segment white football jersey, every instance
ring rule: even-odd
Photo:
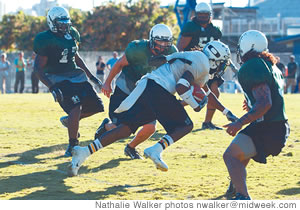
[[[158,84],[164,88],[173,95],[176,91],[175,88],[178,80],[181,78],[185,71],[191,72],[194,78],[194,82],[202,87],[208,81],[209,77],[209,61],[206,55],[199,51],[188,51],[184,52],[176,52],[172,54],[167,56],[168,61],[178,58],[182,58],[192,62],[192,64],[190,65],[178,59],[171,64],[167,63],[161,66],[157,69],[145,75],[141,80],[146,78],[154,80]]]
[[[115,113],[120,113],[128,110],[132,107],[143,92],[147,85],[147,80],[150,79],[154,80],[155,82],[172,94],[175,94],[176,90],[176,85],[178,81],[186,71],[191,72],[194,78],[194,82],[201,87],[205,85],[209,78],[209,61],[206,55],[199,51],[188,51],[186,52],[176,52],[172,54],[167,56],[168,61],[178,58],[182,58],[187,60],[191,62],[191,64],[186,63],[178,59],[171,63],[172,64],[167,63],[161,66],[157,69],[145,75],[138,81],[136,86],[134,90],[130,94],[120,105],[115,111]]]

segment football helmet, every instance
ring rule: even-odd
[[[164,24],[158,24],[154,26],[153,26],[149,34],[150,48],[154,50],[156,53],[157,54],[164,54],[171,48],[173,40],[173,36],[172,32],[168,26]]]
[[[55,6],[48,11],[47,16],[47,23],[51,31],[55,33],[60,33],[64,34],[69,33],[71,25],[71,22],[69,12],[64,8],[59,6]]]
[[[211,79],[215,76],[219,77],[223,75],[226,69],[230,64],[231,59],[230,61],[231,53],[229,47],[223,43],[219,41],[211,41],[206,44],[203,50],[204,54],[208,57],[210,66],[210,70],[209,72]]]
[[[238,43],[237,52],[237,58],[239,63],[241,63],[242,59],[243,56],[249,52],[257,52],[259,53],[264,51],[268,51],[268,41],[266,37],[262,32],[255,30],[250,30],[245,32],[240,36],[240,38]]]
[[[202,3],[197,4],[195,8],[196,18],[198,23],[199,22],[201,24],[206,24],[210,22],[212,15],[212,9],[210,5],[204,2],[200,2]]]

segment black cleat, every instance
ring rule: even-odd
[[[128,156],[132,159],[143,159],[142,157],[135,148],[132,148],[127,144],[124,150],[124,154],[127,156]]]
[[[72,157],[72,151],[74,147],[79,145],[79,141],[77,139],[75,140],[71,140],[70,139],[69,144],[66,151],[65,152],[64,156],[67,157]]]
[[[101,124],[96,131],[95,136],[94,134],[94,139],[96,139],[100,137],[101,135],[107,131],[105,128],[105,124],[109,123],[111,121],[107,118],[105,118],[102,122]]]
[[[245,196],[240,193],[236,193],[236,197],[232,199],[235,200],[251,200],[250,196]]]
[[[213,130],[223,130],[223,129],[217,126],[216,126],[211,122],[203,122],[202,125],[202,130],[208,129]]]
[[[228,199],[230,198],[234,198],[232,197],[236,196],[236,190],[234,184],[232,182],[231,180],[227,190],[225,194]]]

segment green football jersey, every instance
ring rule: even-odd
[[[133,82],[136,83],[142,76],[156,69],[156,67],[152,66],[151,67],[148,63],[149,58],[153,55],[149,47],[149,40],[137,40],[130,42],[126,49],[125,50],[125,55],[129,65],[124,67],[122,70],[126,77],[126,79],[130,79],[132,83]],[[171,54],[178,51],[176,47],[177,46],[172,45],[172,46],[166,54],[167,55]]]
[[[78,50],[78,44],[80,41],[80,35],[78,31],[73,27],[70,28],[70,34],[66,35],[63,37],[59,37],[49,30],[40,33],[35,37],[34,42],[34,46],[33,48],[35,53],[42,56],[47,56],[48,60],[46,66],[44,70],[46,73],[55,74],[60,74],[69,72],[74,71],[83,71],[75,64],[75,55]]]
[[[270,62],[265,61],[261,58],[252,58],[243,64],[240,69],[238,73],[238,78],[239,82],[243,89],[246,98],[248,102],[248,106],[251,107],[256,103],[255,99],[252,93],[252,89],[256,86],[260,84],[264,83],[268,85],[271,91],[272,106],[268,112],[261,118],[256,121],[258,122],[263,121],[267,122],[280,121],[287,119],[285,111],[284,99],[283,97],[284,79],[282,74],[280,70],[275,66],[277,65],[272,66]]]
[[[192,37],[192,39],[188,45],[184,50],[185,51],[189,51],[196,46],[198,46],[202,48],[210,41],[217,40],[221,39],[222,35],[222,33],[219,28],[210,23],[211,24],[208,24],[206,28],[204,28],[193,20],[192,21],[188,21],[184,26],[182,30],[180,35],[184,37]]]

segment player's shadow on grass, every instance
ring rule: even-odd
[[[300,194],[300,187],[293,187],[295,188],[291,188],[278,191],[276,194],[285,195],[290,196]],[[300,185],[300,182],[296,183],[299,185]]]
[[[107,198],[111,195],[115,195],[119,193],[126,193],[128,189],[134,187],[141,188],[147,185],[130,185],[132,186],[124,185],[116,185],[110,186],[102,190],[93,192],[88,189],[82,193],[76,193],[72,191],[73,186],[65,186],[64,181],[66,175],[62,173],[58,173],[54,170],[49,170],[47,171],[32,173],[24,175],[16,176],[12,176],[6,179],[0,179],[0,185],[2,186],[0,190],[0,194],[9,193],[17,193],[22,194],[17,197],[12,198],[15,200],[102,200]],[[66,164],[60,164],[58,168],[66,167]],[[78,186],[82,187],[80,182],[78,182]],[[99,185],[99,181],[94,183]],[[103,181],[102,185],[106,183]]]
[[[38,200],[79,199],[89,199],[94,200],[107,198],[111,195],[121,192],[127,192],[128,188],[132,188],[136,187],[141,188],[147,185],[128,185],[122,186],[97,179],[85,177],[85,173],[94,173],[103,170],[114,168],[119,166],[121,161],[132,161],[128,158],[124,158],[114,159],[107,162],[98,167],[99,168],[89,169],[83,165],[80,169],[80,177],[87,179],[91,179],[92,182],[106,184],[111,186],[102,191],[93,192],[89,191],[82,193],[75,193],[71,191],[74,186],[66,186],[63,180],[68,178],[66,170],[71,158],[65,158],[65,162],[54,165],[42,164],[48,161],[60,159],[65,150],[68,144],[59,144],[61,145],[48,146],[26,151],[22,153],[9,154],[3,157],[9,160],[8,161],[0,164],[0,168],[10,167],[10,166],[15,165],[22,167],[29,167],[28,173],[20,175],[10,175],[0,179],[0,195],[5,198],[5,193],[19,193],[21,195],[12,199],[33,199]],[[54,155],[50,157],[44,157],[42,156],[56,152],[58,156]],[[14,158],[11,160],[8,159]]]
[[[119,166],[120,164],[120,162],[125,161],[132,161],[131,159],[127,158],[120,158],[116,159],[113,159],[109,161],[108,162],[103,164],[98,167],[91,169],[87,170],[86,172],[92,172],[94,173],[99,171],[103,171],[103,170],[115,168]],[[80,173],[85,172],[85,171],[81,169],[80,168]]]
[[[34,149],[19,153],[16,153],[5,155],[3,159],[5,160],[5,158],[9,159],[10,158],[18,157],[18,159],[13,161],[9,161],[2,163],[0,163],[0,168],[3,168],[9,166],[11,163],[16,162],[14,163],[19,162],[20,164],[24,163],[29,164],[33,164],[42,162],[46,160],[53,159],[58,159],[64,157],[63,154],[68,145],[66,144],[59,144],[61,145],[57,145],[46,147],[42,147]],[[61,155],[59,155],[53,158],[45,157],[46,158],[39,157],[41,158],[37,158],[37,156],[41,156],[45,154],[57,152],[57,151],[61,151]]]
[[[120,185],[112,186],[108,187],[101,191],[98,191],[92,192],[89,190],[85,191],[87,192],[79,193],[74,193],[70,191],[67,187],[64,191],[60,191],[61,195],[62,196],[58,196],[56,193],[52,195],[50,195],[48,190],[41,190],[22,197],[18,197],[11,199],[14,200],[66,200],[103,200],[108,199],[110,195],[116,195],[120,193],[124,193],[128,192],[129,189],[134,187],[139,188],[141,188],[148,185],[141,184],[141,185],[128,186],[124,185]],[[42,194],[43,196],[40,195]]]

